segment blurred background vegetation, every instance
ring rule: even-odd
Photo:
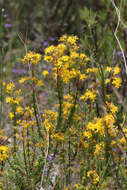
[[[117,16],[110,0],[95,0],[97,1],[89,0],[84,1],[80,0],[62,0],[64,1],[58,0],[26,0],[0,0],[1,28],[0,36],[1,42],[1,49],[4,53],[2,54],[8,53],[9,59],[13,61],[12,57],[15,57],[15,51],[20,53],[23,45],[21,39],[24,41],[28,48],[35,49],[38,51],[43,52],[43,48],[50,43],[56,42],[59,37],[63,34],[73,34],[83,38],[87,44],[87,49],[90,46],[96,50],[101,47],[105,48],[107,42],[114,46],[113,41],[111,37],[115,29],[117,22]],[[121,1],[117,0],[115,2],[119,9],[120,5],[121,7],[121,17],[125,23],[127,16],[126,11],[127,5],[127,1],[123,0],[121,5],[120,4]],[[121,27],[119,31],[120,36],[124,39],[124,42],[127,42],[126,29]],[[104,50],[104,51],[106,55],[106,50]],[[127,48],[125,45],[125,50]],[[7,54],[6,57],[7,60]]]

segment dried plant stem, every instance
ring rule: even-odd
[[[34,76],[35,78],[34,71],[34,67],[32,64],[32,88],[33,92],[32,90],[33,96],[33,103],[34,113],[36,120],[36,122],[38,130],[39,137],[42,137],[40,126],[39,118],[39,114],[37,108],[36,95],[35,88],[33,80]]]
[[[44,161],[45,159],[44,164],[43,171],[42,172],[41,181],[40,190],[42,189],[43,181],[44,177],[44,173],[47,165],[47,161],[49,149],[49,134],[47,130],[47,147],[45,157]]]
[[[24,137],[23,130],[22,132],[22,140],[23,152],[24,162],[25,168],[27,179],[28,181],[28,169],[26,156],[25,149]]]
[[[119,39],[118,38],[117,34],[120,23],[121,22],[120,11],[116,5],[114,1],[115,0],[111,0],[111,2],[116,11],[116,12],[118,19],[117,25],[115,30],[114,35],[118,43],[120,49],[122,53],[123,58],[125,66],[125,71],[127,75],[127,65],[126,60],[122,46]],[[123,22],[122,23],[123,25]]]
[[[13,125],[14,135],[13,133],[14,143],[14,153],[16,153],[16,148],[17,150],[16,146],[17,142],[16,141],[16,135],[17,131],[16,126],[16,114],[14,110],[14,116]]]

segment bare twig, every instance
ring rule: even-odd
[[[121,44],[119,39],[118,38],[117,34],[120,23],[120,22],[123,24],[122,20],[121,22],[120,12],[119,8],[117,7],[114,1],[115,0],[111,0],[111,2],[116,11],[117,16],[118,18],[117,25],[115,30],[114,35],[118,43],[120,49],[122,53],[123,58],[125,66],[125,71],[127,75],[127,65],[125,55]]]
[[[49,149],[49,134],[47,130],[47,147],[45,156],[45,160],[43,169],[42,173],[41,180],[40,190],[42,190],[43,181],[45,170],[47,165],[47,161]]]

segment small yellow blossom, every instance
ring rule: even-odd
[[[112,84],[117,88],[119,88],[120,87],[122,82],[121,78],[117,77],[113,77],[113,79]]]
[[[105,81],[105,85],[106,84],[110,83],[110,79],[106,79]]]
[[[43,77],[44,76],[46,76],[50,73],[46,70],[42,72]]]
[[[88,139],[92,137],[92,136],[91,132],[87,131],[84,131],[83,135],[85,135],[83,136],[88,138]]]
[[[64,35],[60,37],[59,41],[64,42],[67,40],[67,35]]]
[[[24,110],[21,106],[19,106],[16,108],[16,112],[19,114],[23,114]]]
[[[13,119],[14,118],[14,114],[15,113],[11,112],[9,114],[10,119]]]
[[[24,77],[20,79],[19,82],[20,83],[24,83],[26,81],[30,79],[30,77]]]
[[[9,156],[8,155],[8,150],[9,150],[7,146],[2,145],[1,147],[0,145],[0,164],[5,158],[6,160]]]
[[[45,55],[48,55],[50,52],[50,54],[54,52],[55,48],[55,46],[53,45],[50,46],[45,49]]]
[[[68,41],[71,45],[75,45],[78,39],[78,37],[76,36],[69,36],[67,40],[67,43]]]
[[[93,101],[91,102],[95,102],[96,96],[96,91],[94,89],[90,90],[87,89],[85,93],[85,94],[80,97],[81,101],[83,98],[84,101],[91,100]]]
[[[95,146],[95,149],[94,154],[97,155],[101,152],[104,146],[104,142],[101,142]]]
[[[13,101],[13,97],[6,97],[6,103],[9,103]]]
[[[96,184],[99,182],[99,177],[97,173],[95,172],[94,171],[93,179],[93,183]]]
[[[112,68],[110,67],[106,67],[106,71],[109,72],[113,71],[112,70]]]
[[[116,106],[112,103],[106,102],[106,103],[112,114],[116,114],[118,111],[118,107]]]
[[[88,78],[87,77],[86,74],[80,74],[80,80],[84,80]]]
[[[87,173],[87,177],[90,177],[93,173],[92,169],[91,171],[88,171]]]
[[[8,83],[10,84],[7,84],[6,88],[6,92],[9,93],[11,93],[13,90],[15,86],[16,85],[12,82]]]
[[[42,80],[38,80],[37,82],[37,86],[39,86],[39,87],[43,85],[43,84]]]
[[[5,88],[6,83],[4,80],[2,83],[3,88],[4,86]]]
[[[92,68],[88,68],[86,71],[86,73],[92,73],[97,74],[98,70],[98,68],[94,67]]]
[[[113,74],[116,75],[120,73],[120,69],[117,65],[115,68],[114,66]]]

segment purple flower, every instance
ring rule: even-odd
[[[55,38],[51,37],[47,38],[50,40],[48,41],[55,41]]]
[[[123,55],[122,54],[122,51],[118,51],[115,53],[119,56]]]
[[[8,60],[9,59],[9,55],[7,53],[5,56],[5,60]]]
[[[27,70],[23,69],[22,68],[21,73],[25,73],[24,74],[27,72],[25,71]]]
[[[48,41],[44,41],[43,44],[44,47],[47,47],[49,45]]]
[[[25,74],[26,72],[26,70],[24,69],[18,69],[14,68],[12,71],[13,73],[18,74]]]
[[[8,16],[9,15],[5,13],[3,16],[3,18],[7,18]]]
[[[16,74],[20,74],[19,70],[17,69],[13,69],[12,72]]]
[[[4,28],[10,28],[12,25],[8,23],[7,22],[4,26],[6,27]]]

